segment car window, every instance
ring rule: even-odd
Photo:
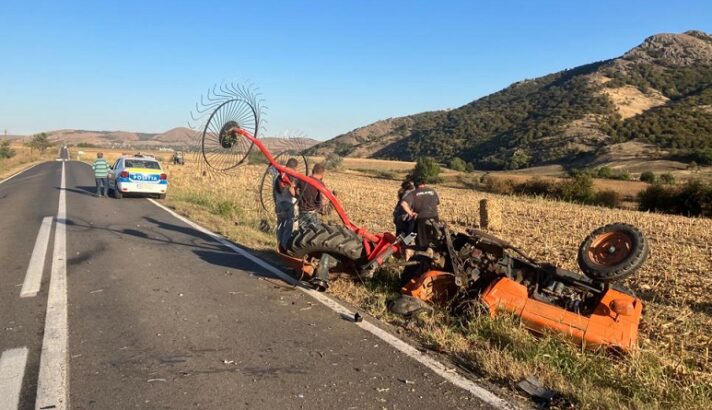
[[[117,159],[115,163],[113,164],[112,169],[118,169],[120,161],[120,159]]]
[[[133,159],[125,159],[125,168],[141,168],[156,169],[160,169],[160,164],[156,161],[151,160]]]

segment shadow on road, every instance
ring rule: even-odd
[[[87,195],[85,194],[94,195],[96,194],[96,186],[78,186],[74,188],[64,188],[65,191],[82,194]],[[62,188],[60,187],[54,187],[58,190],[62,190]]]

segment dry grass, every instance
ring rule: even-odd
[[[16,152],[14,157],[0,159],[0,180],[5,178],[19,171],[36,163],[56,158],[56,151],[54,147],[50,148],[43,153],[41,153],[36,150],[32,151],[27,147],[19,143],[11,143],[11,148]]]
[[[505,217],[500,236],[536,257],[576,271],[576,252],[580,241],[596,227],[616,221],[634,224],[648,236],[652,251],[649,261],[628,284],[644,299],[645,307],[639,351],[629,357],[613,357],[604,353],[583,352],[553,336],[535,338],[517,327],[514,320],[477,319],[464,326],[442,312],[410,329],[423,343],[435,349],[448,352],[493,380],[510,384],[532,373],[583,408],[707,408],[712,406],[712,370],[709,358],[712,322],[712,220],[599,208],[532,198],[507,197],[448,187],[438,187],[442,199],[441,215],[457,228],[477,224],[479,200],[497,201]],[[243,244],[258,249],[273,249],[273,237],[258,230],[259,219],[269,216],[259,210],[256,185],[263,167],[247,166],[236,177],[201,176],[191,158],[184,167],[167,165],[170,183],[168,204],[179,211]],[[353,221],[373,231],[391,230],[390,216],[399,182],[344,173],[330,173],[324,182],[337,193]],[[385,310],[385,300],[393,295],[394,287],[386,275],[366,288],[360,284],[341,280],[334,283],[332,293],[365,309],[377,317],[404,326],[409,325]]]

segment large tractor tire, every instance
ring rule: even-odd
[[[620,223],[615,223],[604,226],[593,231],[580,245],[578,255],[578,263],[580,268],[586,276],[596,281],[603,282],[610,282],[622,279],[631,275],[641,267],[647,258],[649,253],[648,243],[643,233],[631,225]]]
[[[318,258],[322,253],[327,253],[342,261],[348,260],[352,261],[356,261],[362,258],[364,252],[362,239],[357,235],[345,227],[332,225],[320,224],[315,224],[304,227],[295,232],[291,238],[288,248],[288,252],[293,256],[299,258],[309,256]]]

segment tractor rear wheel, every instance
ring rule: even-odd
[[[580,245],[578,255],[578,264],[584,274],[595,281],[608,282],[622,279],[629,276],[642,266],[648,256],[649,250],[647,241],[644,234],[630,224],[615,223],[604,226],[593,231]]]
[[[324,253],[327,253],[343,262],[346,260],[352,261],[356,261],[362,258],[364,252],[362,239],[357,234],[343,226],[339,226],[322,224],[316,224],[301,228],[292,235],[288,247],[288,253],[297,258],[311,257],[318,258]]]

